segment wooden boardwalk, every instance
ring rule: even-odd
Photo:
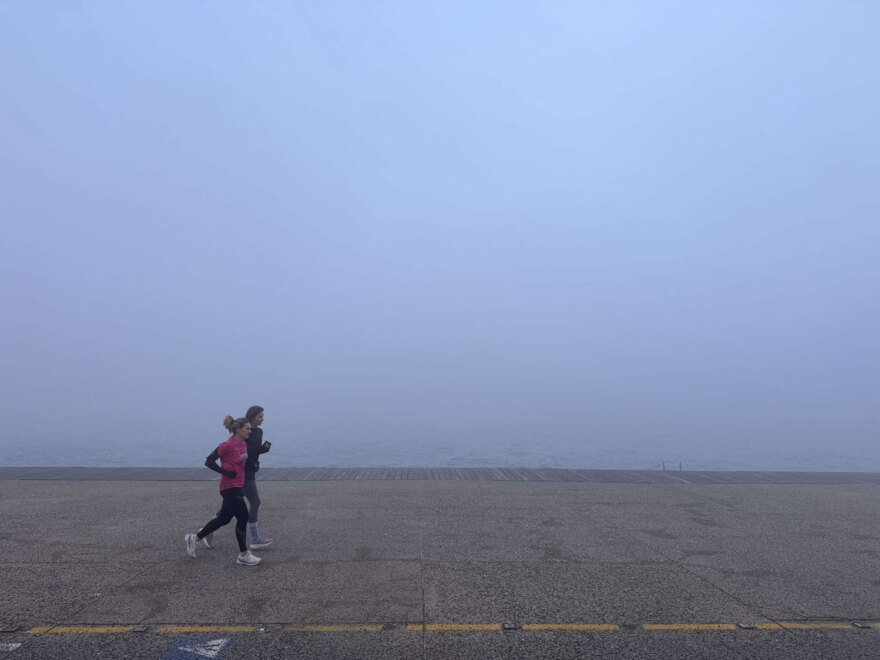
[[[551,468],[414,467],[408,468],[377,467],[294,467],[290,468],[263,468],[259,473],[260,481],[412,480],[455,481],[581,482],[588,483],[678,484],[880,484],[880,473],[862,472],[684,471],[567,469]],[[192,468],[8,467],[0,467],[0,479],[7,480],[146,481],[205,481],[218,480],[220,476],[203,467]]]

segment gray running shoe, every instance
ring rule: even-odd
[[[267,547],[273,543],[273,539],[262,537],[261,538],[255,539],[251,541],[250,546],[251,549],[262,549]]]
[[[186,552],[190,557],[195,558],[196,556],[196,534],[186,534],[185,537]]]
[[[235,563],[246,565],[254,566],[260,563],[261,559],[248,551],[245,555],[239,555]]]

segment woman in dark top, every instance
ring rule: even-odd
[[[256,483],[255,475],[259,468],[259,456],[269,451],[271,443],[263,441],[263,432],[260,426],[264,419],[264,409],[260,406],[255,405],[248,408],[245,418],[250,423],[252,431],[250,436],[246,441],[248,449],[248,455],[245,467],[244,495],[249,505],[248,528],[251,538],[250,549],[264,549],[273,543],[273,539],[261,537],[259,532],[258,515],[261,502]],[[216,463],[218,456],[216,450],[206,458],[205,465],[211,469],[219,472]],[[205,536],[206,541],[205,546],[211,548],[213,539],[211,533]]]

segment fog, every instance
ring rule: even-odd
[[[224,436],[221,419],[258,403],[266,408],[265,433],[275,446],[263,465],[506,465],[659,468],[662,460],[693,469],[880,469],[880,295],[880,49],[877,2],[742,2],[725,3],[432,2],[228,3],[0,3],[0,213],[2,220],[2,465],[197,465]]]

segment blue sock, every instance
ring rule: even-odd
[[[252,540],[260,539],[258,527],[258,522],[248,523],[248,528],[251,535]]]

